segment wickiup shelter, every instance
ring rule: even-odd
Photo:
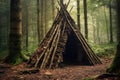
[[[68,5],[64,5],[61,1],[60,5],[61,7],[53,23],[51,28],[48,32],[38,48],[31,57],[28,62],[28,63],[30,67],[34,67],[42,69],[47,68],[52,68],[59,67],[60,64],[73,64],[86,65],[90,65],[101,64],[101,62],[97,56],[95,55],[93,51],[87,43],[83,36],[79,30],[79,29],[76,25],[74,21],[66,9]]]

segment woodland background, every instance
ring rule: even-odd
[[[97,53],[103,53],[106,49],[104,48],[112,48],[116,45],[117,39],[116,14],[116,10],[115,12],[116,6],[116,1],[114,0],[87,0],[85,3],[85,0],[75,0],[71,0],[69,6],[68,5],[68,10],[75,21],[77,25],[78,24],[77,19],[78,21],[77,17],[80,16],[80,20],[79,22],[80,26],[80,30],[85,37],[86,37],[88,42],[92,47],[96,54]],[[22,2],[22,53],[26,55],[31,55],[36,49],[50,28],[58,11],[59,7],[57,0],[21,0]],[[0,3],[0,52],[5,54],[0,54],[1,57],[2,55],[1,59],[5,57],[8,53],[8,45],[10,26],[10,0],[1,0]],[[69,0],[64,0],[65,3],[69,2],[67,1]],[[79,1],[79,8],[77,5],[78,1]],[[79,14],[78,11],[78,10],[80,10]]]

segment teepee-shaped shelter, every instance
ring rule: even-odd
[[[28,62],[28,64],[32,67],[37,67],[42,69],[45,68],[50,68],[57,67],[62,63],[69,64],[73,64],[90,65],[101,64],[101,62],[97,56],[94,53],[90,47],[87,43],[83,36],[80,32],[74,21],[71,17],[67,10],[66,11],[67,4],[66,6],[62,3],[60,3],[61,8],[55,19],[53,24],[51,28],[44,39],[41,43],[39,47],[31,57]]]

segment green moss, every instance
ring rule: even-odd
[[[24,61],[28,61],[30,57],[30,56],[25,55],[27,54],[22,54],[22,56]]]
[[[14,62],[13,64],[16,65],[20,64],[23,60],[22,58],[17,58]]]

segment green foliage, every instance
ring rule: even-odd
[[[15,58],[12,62],[12,64],[16,65],[22,62],[23,61],[27,61],[37,48],[37,46],[29,46],[28,50],[24,49],[26,50],[22,50],[22,57],[18,58],[20,57],[15,57]],[[1,48],[0,53],[0,62],[4,61],[5,59],[8,55],[8,50],[7,49],[3,49],[3,51]]]
[[[16,65],[17,65],[21,63],[22,61],[23,63],[23,58],[17,57],[16,57],[15,61],[11,64]]]
[[[30,57],[35,51],[38,47],[35,45],[34,46],[32,45],[27,48],[29,49],[23,49],[22,51],[22,55],[24,59],[24,60],[28,60]]]
[[[110,56],[114,54],[115,54],[116,46],[115,48],[116,44],[103,44],[99,45],[92,43],[90,43],[90,45],[97,56],[101,57]]]

